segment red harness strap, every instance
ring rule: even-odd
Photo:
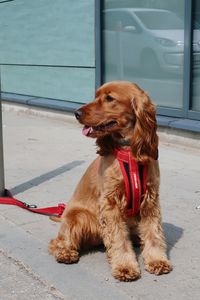
[[[127,216],[132,216],[138,214],[143,196],[146,191],[147,165],[138,163],[136,161],[133,157],[130,150],[115,149],[114,154],[116,158],[119,162],[120,166],[124,179],[126,192],[127,202]],[[11,193],[7,190],[5,190],[5,196],[0,198],[0,204],[14,205],[22,208],[34,213],[42,214],[43,215],[61,217],[63,212],[65,208],[65,204],[61,203],[53,207],[39,208],[35,205],[30,205],[24,202],[18,200],[13,197]]]
[[[147,167],[147,166],[148,165],[139,163],[134,159],[130,150],[120,149],[115,149],[114,154],[119,163],[124,179],[126,193],[127,203],[127,216],[133,216],[137,214],[138,214],[143,196],[145,194],[146,190]]]
[[[30,205],[24,202],[18,200],[13,197],[11,193],[7,190],[5,190],[5,195],[4,197],[0,197],[0,204],[14,205],[22,208],[34,213],[42,214],[43,215],[52,216],[61,217],[62,214],[65,208],[65,204],[62,203],[57,205],[58,206],[42,208],[37,208],[37,206],[35,205]]]

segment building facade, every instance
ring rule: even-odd
[[[186,129],[192,121],[200,121],[200,0],[194,0],[87,0],[0,0],[0,67],[2,98],[6,100],[64,110],[73,110],[80,105],[93,99],[96,87],[107,81],[121,79],[135,82],[148,92],[153,101],[157,104],[158,115],[163,116],[163,122],[169,123],[177,117],[177,124]],[[189,120],[186,125],[179,125]]]

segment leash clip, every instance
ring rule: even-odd
[[[32,209],[37,208],[37,205],[33,204],[28,204],[24,202],[22,203],[28,208]]]

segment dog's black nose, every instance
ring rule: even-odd
[[[74,113],[75,116],[78,121],[82,115],[83,114],[81,110],[79,109],[80,110],[76,110]]]

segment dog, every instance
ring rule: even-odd
[[[96,92],[96,96],[94,101],[79,108],[75,113],[76,118],[83,126],[83,135],[96,139],[97,151],[98,156],[88,168],[78,184],[72,197],[65,209],[61,219],[61,224],[58,236],[49,242],[49,251],[58,262],[69,264],[78,262],[79,254],[82,249],[104,244],[108,260],[110,264],[114,278],[121,281],[132,281],[140,278],[140,271],[132,241],[132,236],[139,236],[145,268],[148,272],[158,275],[168,273],[172,270],[172,266],[166,255],[166,244],[163,232],[159,199],[159,182],[160,176],[158,158],[158,142],[156,118],[156,110],[148,95],[139,87],[135,84],[127,81],[114,81],[102,85]],[[146,166],[147,169],[145,191],[141,197],[139,211],[132,216],[127,216],[127,196],[124,179],[115,152],[117,148],[130,152],[133,159],[140,165]]]

